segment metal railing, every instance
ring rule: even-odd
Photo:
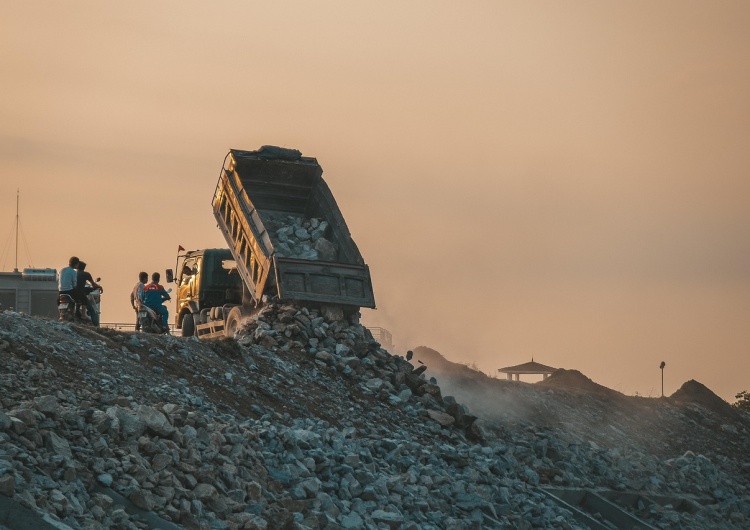
[[[380,327],[366,327],[372,334],[375,339],[384,346],[389,347],[393,347],[392,338],[392,334],[387,329]],[[106,323],[102,322],[100,326],[110,329],[127,332],[135,332],[135,323],[112,323],[110,322]],[[173,323],[169,323],[170,332],[174,332],[175,328]]]
[[[131,332],[135,332],[135,323],[100,323],[100,326],[106,328],[120,331]],[[170,332],[174,332],[174,324],[169,323]]]
[[[392,348],[393,346],[392,335],[387,329],[380,327],[366,327],[372,334],[374,339],[387,348]]]

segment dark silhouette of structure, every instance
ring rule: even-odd
[[[522,364],[498,369],[498,372],[507,374],[507,380],[513,380],[514,376],[516,381],[520,381],[520,375],[542,375],[545,380],[557,369],[552,367],[535,362],[532,357],[532,361]]]

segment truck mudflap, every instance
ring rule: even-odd
[[[369,269],[366,265],[359,265],[336,262],[330,262],[285,258],[274,256],[274,267],[279,298],[283,300],[303,300],[328,304],[375,308],[375,304]]]

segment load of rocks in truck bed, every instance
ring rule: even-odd
[[[275,252],[278,256],[299,259],[329,261],[337,261],[338,253],[338,247],[326,237],[329,226],[327,221],[316,218],[305,218],[294,215],[267,213],[263,215],[264,223],[273,243]]]

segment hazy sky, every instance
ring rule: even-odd
[[[672,394],[684,381],[696,378],[727,400],[750,386],[750,5],[747,1],[389,2],[36,2],[0,3],[0,268],[12,271],[16,189],[21,189],[21,225],[26,242],[20,246],[19,267],[63,267],[71,253],[83,258],[104,286],[103,322],[133,321],[128,296],[139,272],[173,268],[178,244],[190,249],[225,246],[209,205],[228,148],[255,149],[266,143],[291,147],[317,159],[372,273],[378,310],[362,312],[365,324],[389,328],[399,349],[426,345],[459,362],[476,363],[486,372],[533,359],[552,366],[579,370],[599,383],[629,394],[660,395],[660,362],[665,360],[665,393]]]

